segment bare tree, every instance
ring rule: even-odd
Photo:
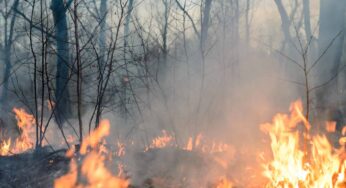
[[[329,45],[329,47],[329,49],[321,59],[321,63],[318,68],[318,72],[320,76],[319,82],[323,83],[336,75],[340,66],[342,51],[342,40],[344,36],[344,31],[343,33],[345,16],[344,15],[346,5],[345,1],[331,0],[328,1],[324,0],[320,0],[319,31],[319,36],[317,41],[320,55]],[[329,87],[317,91],[317,97],[319,102],[318,106],[321,111],[326,111],[322,109],[333,108],[338,108],[329,106],[333,102],[332,91],[337,89]],[[329,44],[332,39],[333,41],[335,36],[339,36],[330,47]],[[330,86],[336,86],[335,81],[334,84],[330,84]]]
[[[56,114],[55,113],[56,120],[60,126],[71,113],[71,109],[69,99],[69,92],[67,87],[69,79],[69,74],[71,69],[69,45],[68,31],[66,13],[72,2],[72,0],[70,0],[65,4],[63,0],[51,0],[51,9],[53,14],[55,29],[55,37],[57,48],[56,58],[57,64],[55,92]]]
[[[3,104],[6,104],[8,99],[9,83],[9,79],[11,74],[12,66],[11,57],[12,59],[12,52],[13,44],[15,39],[14,34],[15,36],[15,31],[14,31],[17,15],[15,10],[18,9],[19,4],[19,0],[15,0],[8,10],[7,5],[8,7],[8,0],[5,0],[6,7],[2,10],[1,9],[1,13],[4,19],[4,45],[1,50],[4,56],[3,62],[4,60],[5,67],[3,70],[3,83],[4,83],[0,100]]]

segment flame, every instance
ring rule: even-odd
[[[28,150],[33,148],[33,141],[34,139],[30,136],[33,135],[35,131],[34,129],[35,121],[36,121],[33,115],[27,113],[24,109],[20,108],[13,108],[13,111],[17,120],[17,125],[21,132],[20,136],[16,139],[14,148],[12,148],[12,153],[21,153]]]
[[[92,151],[87,156],[83,162],[81,169],[82,174],[88,179],[89,187],[94,187],[115,188],[125,188],[129,185],[128,181],[113,175],[108,170],[105,166],[104,160],[105,162],[105,160],[104,156],[100,155],[96,152]]]
[[[110,122],[107,120],[102,120],[98,128],[93,131],[89,136],[84,139],[79,152],[80,154],[85,156],[80,169],[80,175],[78,175],[78,166],[75,159],[71,159],[70,168],[68,173],[58,178],[54,182],[54,188],[96,188],[100,187],[105,188],[127,188],[129,184],[128,180],[122,178],[114,175],[107,169],[105,165],[104,146],[99,144],[103,139],[105,137],[109,135],[110,127]],[[86,185],[78,182],[78,177],[85,177],[87,180]],[[66,155],[73,156],[74,149],[73,148],[68,151]],[[90,148],[90,151],[87,150]]]
[[[121,157],[125,155],[125,144],[120,142],[119,140],[116,144],[118,149],[117,148],[116,155],[116,156]]]
[[[150,145],[144,150],[147,150],[151,148],[162,148],[166,147],[170,145],[174,139],[173,140],[173,136],[170,135],[166,130],[162,130],[162,135],[157,137],[153,139]]]
[[[193,147],[193,141],[192,137],[189,137],[188,142],[185,148],[184,149],[188,151],[192,151]]]
[[[15,113],[15,117],[17,121],[17,127],[19,128],[20,136],[16,138],[14,142],[12,142],[11,138],[3,139],[0,143],[0,155],[4,156],[19,153],[21,153],[31,149],[34,147],[34,136],[33,136],[35,132],[35,120],[34,116],[26,112],[24,109],[20,108],[13,108],[13,112]]]
[[[327,127],[325,127],[327,132],[331,132],[329,133],[335,132],[336,128],[336,122],[334,121],[327,121],[325,125]]]
[[[99,143],[102,138],[109,135],[110,128],[110,124],[109,120],[102,120],[100,123],[100,124],[97,129],[90,133],[90,135],[84,139],[80,149],[80,153],[84,155],[85,154],[87,153],[88,146],[90,146],[94,150]]]
[[[232,182],[225,177],[221,177],[219,180],[219,181],[215,188],[232,188],[233,186]]]
[[[13,112],[15,113],[17,121],[17,126],[22,129],[25,129],[25,127],[32,127],[35,123],[35,119],[33,115],[27,113],[24,109],[20,108],[13,108]]]
[[[3,140],[0,144],[0,154],[1,156],[5,156],[10,155],[11,151],[10,149],[11,145],[11,139],[6,139],[8,140]]]
[[[68,173],[63,176],[59,177],[60,178],[55,179],[54,184],[54,188],[77,188],[77,185],[76,187],[78,173],[77,164],[75,160],[73,159],[71,159],[70,165],[70,169]]]
[[[211,153],[209,154],[225,152],[229,150],[229,145],[222,142],[218,142],[214,140],[211,141],[202,139],[203,138],[201,132],[196,138],[194,143],[192,137],[189,137],[188,141],[184,149],[185,150],[189,151],[196,150],[200,151],[204,153]]]
[[[303,109],[301,101],[297,101],[292,104],[290,109],[291,113],[290,116],[283,114],[277,114],[274,118],[272,123],[262,125],[260,129],[269,134],[271,141],[271,145],[273,160],[268,163],[263,164],[264,169],[263,174],[270,180],[266,187],[278,187],[282,188],[295,187],[330,188],[336,187],[345,181],[344,170],[344,161],[340,159],[337,151],[331,145],[325,136],[318,135],[311,137],[310,144],[310,148],[305,148],[307,151],[300,149],[299,131],[293,129],[302,123],[308,131],[311,127],[311,126],[303,114]]]

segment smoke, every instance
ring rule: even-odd
[[[155,181],[155,177],[159,177],[167,183],[177,179],[183,186],[189,185],[201,187],[213,182],[221,176],[228,176],[242,184],[259,181],[261,172],[258,159],[258,155],[269,147],[259,129],[259,125],[269,121],[278,112],[286,112],[290,103],[299,98],[305,99],[305,86],[300,84],[305,79],[302,70],[285,57],[293,55],[293,59],[300,61],[299,53],[291,46],[282,48],[282,34],[279,15],[273,2],[255,1],[251,23],[252,31],[248,44],[242,28],[244,25],[245,11],[241,9],[237,19],[229,7],[231,11],[216,3],[211,15],[216,18],[211,19],[208,38],[205,48],[201,53],[199,39],[190,28],[184,32],[180,22],[182,18],[180,10],[171,9],[169,24],[178,31],[169,28],[168,37],[169,44],[168,59],[164,63],[161,45],[161,30],[163,17],[155,19],[153,25],[143,20],[148,17],[164,15],[160,4],[151,4],[137,5],[145,7],[136,13],[133,25],[137,27],[142,26],[136,22],[142,22],[143,28],[133,31],[128,37],[131,54],[125,54],[125,58],[132,55],[143,55],[141,39],[135,32],[149,33],[155,45],[148,44],[146,62],[139,62],[140,65],[129,65],[130,72],[134,72],[130,80],[132,93],[121,99],[117,93],[110,97],[102,118],[109,119],[112,125],[112,133],[107,142],[110,146],[120,142],[126,144],[126,156],[120,159],[125,164],[126,169],[134,184],[142,184],[148,180]],[[218,141],[229,145],[229,150],[215,154],[184,150],[190,139],[196,140],[200,134],[206,142]],[[161,134],[162,130],[166,130],[174,139],[174,146],[161,149],[154,149],[143,152],[153,139]],[[57,125],[52,120],[46,137],[50,144],[61,146],[62,137]],[[93,128],[95,123],[89,120],[94,114],[94,108],[84,104],[84,134],[88,134],[89,122]],[[76,134],[78,120],[70,119],[64,129],[67,136]],[[94,87],[89,87],[88,83],[84,83],[85,99],[94,102],[97,94]],[[125,71],[123,69],[111,77],[110,90],[119,86]],[[94,75],[96,67],[85,67],[85,82],[93,82],[98,79],[88,75]],[[149,81],[142,83],[143,74],[139,68],[148,62]],[[125,103],[128,111],[125,115],[113,108],[119,100]],[[24,82],[19,82],[23,90],[28,90],[28,79]],[[312,25],[317,25],[316,7],[311,10],[315,16]],[[156,13],[146,13],[146,7],[158,9]],[[199,16],[197,7],[193,7],[191,11],[193,16]],[[312,83],[316,83],[321,79],[314,75],[311,78]],[[221,11],[226,11],[223,20],[219,20]],[[90,55],[81,58],[89,63]],[[118,50],[115,56],[122,56],[122,51]],[[242,23],[235,24],[235,18]],[[187,23],[187,28],[192,27],[191,23]],[[248,176],[249,168],[253,176]],[[120,59],[119,67],[124,66]],[[128,97],[132,103],[127,105]],[[77,144],[77,140],[70,142]]]
[[[136,149],[130,150],[125,159],[130,175],[134,183],[140,184],[151,178],[164,176],[164,181],[180,181],[184,179],[185,183],[197,187],[213,182],[223,175],[229,176],[234,180],[242,181],[241,185],[251,180],[253,184],[261,180],[261,171],[258,159],[258,155],[270,145],[263,142],[263,136],[259,129],[259,125],[269,121],[278,112],[286,112],[290,103],[302,96],[303,88],[299,87],[287,78],[299,78],[296,69],[291,67],[292,72],[288,72],[290,65],[279,62],[276,54],[271,54],[243,45],[238,47],[238,52],[228,55],[230,49],[234,49],[234,46],[227,46],[223,49],[216,47],[209,53],[203,65],[197,53],[191,54],[187,63],[183,57],[180,61],[175,62],[171,60],[170,64],[159,82],[151,85],[150,93],[140,93],[138,96],[146,106],[137,117],[133,120],[110,117],[115,127],[114,134],[125,140],[134,141]],[[222,167],[208,154],[189,152],[173,147],[142,152],[139,148],[149,145],[152,139],[159,135],[163,129],[168,131],[175,139],[178,148],[186,147],[189,137],[196,138],[197,134],[202,134],[205,139],[220,141],[229,145],[231,151],[218,154],[222,160],[227,161],[226,167]],[[227,59],[222,60],[222,53],[227,54]],[[249,166],[253,176],[247,176]],[[197,185],[195,180],[203,180]],[[205,73],[200,72],[204,66]]]

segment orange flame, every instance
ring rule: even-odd
[[[54,188],[77,188],[77,185],[76,187],[78,173],[77,164],[73,158],[70,163],[70,169],[68,173],[63,176],[59,177],[60,178],[55,179],[54,184]]]
[[[128,187],[129,183],[128,181],[113,175],[108,170],[105,166],[104,161],[105,160],[104,156],[98,154],[98,153],[94,152],[90,152],[87,156],[83,162],[83,164],[81,170],[83,175],[88,178],[89,187],[95,187],[116,188],[124,188]]]
[[[17,121],[17,127],[18,127],[20,131],[20,135],[16,138],[14,142],[11,141],[11,138],[6,139],[1,141],[0,146],[0,155],[4,156],[6,155],[10,155],[18,153],[21,153],[31,149],[34,147],[34,140],[33,136],[35,131],[34,129],[35,119],[33,115],[27,113],[24,109],[18,108],[14,108],[13,111],[15,113],[15,117]]]
[[[162,130],[162,135],[157,137],[152,140],[152,142],[146,150],[148,150],[150,148],[162,148],[166,147],[170,145],[174,139],[173,140],[173,136],[170,135],[166,130]]]
[[[100,123],[99,127],[95,130],[87,137],[84,139],[80,149],[80,153],[84,155],[85,154],[87,153],[88,146],[89,146],[93,149],[95,149],[97,145],[103,137],[108,136],[109,134],[110,128],[110,124],[109,120],[102,120]]]
[[[54,181],[54,188],[94,188],[98,187],[107,188],[127,188],[129,184],[128,180],[123,179],[117,176],[115,176],[106,168],[105,163],[105,158],[102,152],[100,152],[99,144],[103,138],[109,134],[110,128],[110,122],[107,120],[102,120],[98,128],[93,131],[89,136],[84,139],[80,149],[80,154],[86,155],[83,161],[81,168],[81,176],[87,179],[86,185],[78,182],[78,170],[77,165],[74,159],[71,160],[70,167],[70,171],[65,175],[59,178]],[[73,156],[74,149],[69,149],[66,155]],[[90,152],[87,151],[89,147],[92,148]],[[104,151],[103,148],[101,151]]]
[[[327,132],[335,132],[336,128],[336,122],[334,121],[327,121],[326,123],[326,127],[325,127]]]
[[[14,108],[13,111],[15,114],[17,121],[17,125],[21,131],[21,135],[16,139],[14,148],[12,148],[14,154],[15,153],[21,153],[28,150],[33,148],[34,139],[30,136],[35,132],[34,128],[35,122],[36,121],[33,115],[27,113],[24,109],[18,108]]]
[[[3,140],[0,144],[0,155],[2,156],[6,156],[11,154],[11,149],[10,151],[11,147],[10,149],[11,145],[11,139],[6,139],[8,140]]]
[[[304,151],[300,149],[299,132],[292,129],[296,127],[301,123],[305,124],[306,129],[310,129],[311,127],[309,123],[304,117],[302,103],[298,101],[291,105],[291,115],[277,114],[274,118],[272,123],[266,124],[261,126],[262,130],[269,134],[271,141],[271,146],[273,157],[272,161],[263,165],[264,168],[263,175],[269,179],[269,183],[266,187],[270,188],[279,187],[283,188],[290,187],[307,187],[318,188],[322,187],[331,188],[336,187],[344,181],[344,163],[329,142],[325,136],[315,136],[311,138],[311,146],[309,151]],[[311,153],[310,159],[306,160],[306,152]]]
[[[233,186],[232,182],[225,177],[221,177],[218,184],[217,184],[215,188],[232,188]]]

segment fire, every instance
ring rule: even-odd
[[[202,133],[198,134],[194,142],[192,137],[189,137],[187,144],[184,148],[185,150],[189,151],[196,150],[200,151],[204,153],[208,153],[212,154],[215,153],[219,153],[228,151],[230,147],[229,145],[222,142],[218,142],[214,140],[211,141],[203,138]]]
[[[313,187],[318,188],[322,187],[327,188],[339,187],[345,180],[345,163],[340,157],[337,150],[333,148],[325,136],[319,135],[310,137],[305,131],[304,138],[309,140],[309,147],[304,147],[305,150],[301,149],[300,135],[298,131],[298,125],[303,124],[307,131],[311,128],[311,126],[303,114],[303,109],[301,101],[297,101],[291,105],[290,109],[291,113],[290,116],[283,114],[277,114],[274,118],[272,123],[262,125],[261,129],[270,135],[271,142],[271,146],[273,158],[271,162],[263,164],[264,169],[263,174],[269,179],[268,188],[275,187],[287,188],[290,187]],[[330,124],[328,127],[332,127]]]
[[[189,137],[185,146],[181,148],[181,149],[189,151],[193,151],[193,150],[211,154],[216,153],[224,152],[229,150],[230,146],[229,145],[222,142],[218,142],[214,140],[206,139],[204,139],[202,134],[200,133],[196,136],[196,140],[191,137]],[[171,146],[172,147],[178,147],[175,141],[174,137],[165,130],[162,130],[162,135],[157,137],[152,140],[150,145],[144,149],[147,151],[150,149],[157,148],[163,148]]]
[[[98,187],[107,188],[127,188],[129,184],[128,180],[122,178],[114,175],[106,168],[105,163],[106,158],[100,150],[99,145],[103,139],[105,137],[109,135],[110,127],[110,122],[107,120],[102,120],[98,128],[92,132],[89,136],[84,139],[79,152],[80,154],[85,156],[80,169],[80,176],[78,173],[78,166],[75,158],[71,159],[70,167],[70,171],[65,175],[55,180],[54,185],[55,188],[94,188]],[[87,181],[86,185],[78,182],[78,177],[84,177]],[[68,151],[67,155],[71,157],[74,150],[73,148]],[[87,150],[90,148],[90,151]]]
[[[73,158],[70,163],[70,169],[68,173],[61,177],[56,179],[54,182],[54,187],[57,188],[77,188],[76,184],[77,182],[78,170],[76,161]]]
[[[27,113],[24,109],[20,108],[14,108],[13,111],[15,113],[17,121],[17,125],[21,132],[20,136],[16,139],[14,148],[12,148],[12,153],[21,153],[28,150],[33,148],[33,140],[35,140],[31,137],[34,133],[35,132],[34,127],[35,123],[35,119],[33,115]]]
[[[20,108],[14,108],[13,111],[15,113],[15,117],[17,121],[17,126],[19,130],[20,133],[19,137],[16,138],[14,142],[12,142],[11,138],[3,139],[0,144],[0,155],[4,156],[19,153],[21,153],[31,149],[34,147],[34,139],[33,137],[35,130],[34,131],[35,120],[34,116],[26,112],[24,109]]]
[[[192,151],[194,147],[198,147],[200,144],[202,139],[202,135],[203,134],[199,133],[196,138],[194,142],[192,137],[189,137],[186,147],[183,149],[190,151]]]
[[[334,121],[330,121],[326,122],[326,131],[329,132],[335,132],[336,128],[336,122]]]
[[[162,135],[157,137],[153,139],[150,145],[144,150],[148,150],[150,148],[162,148],[166,147],[170,145],[174,139],[172,135],[169,134],[166,130],[162,130]]]
[[[80,149],[80,153],[84,155],[85,154],[86,154],[88,147],[91,147],[92,149],[96,149],[96,148],[99,143],[101,139],[109,135],[110,128],[110,124],[109,120],[102,120],[100,124],[97,129],[90,133],[90,135],[84,139]]]
[[[232,188],[233,186],[232,182],[225,177],[221,177],[218,183],[215,188]]]
[[[116,156],[121,157],[125,155],[125,144],[120,142],[119,140],[116,144],[117,146],[117,151],[115,152]]]
[[[11,139],[6,139],[8,140],[3,140],[0,144],[0,155],[3,156],[9,155],[11,153],[10,149],[11,145]]]
[[[87,156],[83,162],[81,169],[82,174],[87,177],[89,185],[89,187],[95,187],[116,188],[124,188],[128,187],[128,181],[123,179],[116,176],[113,176],[105,166],[104,160],[105,160],[104,156],[98,154],[98,153],[94,152],[90,152]]]

